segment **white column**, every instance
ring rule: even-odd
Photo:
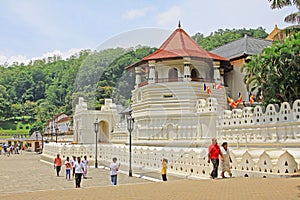
[[[218,84],[221,84],[221,80],[220,73],[219,68],[220,70],[220,61],[215,61],[213,62],[214,72],[214,82]]]
[[[135,88],[138,88],[140,83],[141,83],[141,68],[140,67],[136,67],[135,70]]]
[[[187,81],[191,81],[191,75],[190,66],[190,62],[184,62],[184,80]]]
[[[220,72],[221,84],[224,85],[224,68],[220,68],[219,70]]]
[[[148,62],[149,66],[149,74],[148,83],[150,84],[155,83],[155,61],[150,61]]]

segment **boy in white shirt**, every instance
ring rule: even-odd
[[[113,185],[117,185],[117,171],[119,170],[120,164],[121,163],[117,162],[117,158],[115,157],[114,156],[113,161],[110,165],[110,169],[111,183]]]

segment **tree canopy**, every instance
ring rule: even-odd
[[[245,36],[246,35],[256,38],[266,38],[268,35],[262,27],[258,27],[257,29],[244,29],[246,28],[240,29],[231,29],[233,30],[228,29],[222,30],[224,29],[220,29],[210,34],[210,35],[205,37],[204,35],[200,33],[196,33],[192,38],[204,49],[209,51],[226,44],[233,41],[237,40]]]
[[[133,88],[134,79],[132,74],[127,73],[124,69],[127,66],[153,52],[156,49],[148,47],[137,47],[139,48],[124,49],[120,48],[103,50],[98,52],[92,52],[89,50],[85,50],[78,53],[65,60],[55,56],[40,60],[32,61],[27,65],[16,63],[9,67],[0,67],[0,120],[2,120],[24,116],[28,117],[36,122],[32,125],[32,131],[37,130],[42,131],[46,122],[61,112],[72,115],[79,96],[83,97],[87,100],[89,108],[99,109],[104,102],[104,98],[110,98],[115,97],[120,104],[126,104],[130,96],[130,92]]]
[[[248,59],[246,64],[242,67],[242,71],[247,75],[243,78],[249,92],[256,92],[257,98],[261,98],[264,105],[265,104],[287,102],[292,102],[295,100],[300,98],[300,91],[299,87],[300,83],[300,31],[282,41],[275,41],[272,46],[265,48],[260,55],[252,56]]]

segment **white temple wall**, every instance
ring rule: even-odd
[[[279,106],[270,104],[266,108],[264,113],[262,106],[255,106],[253,113],[251,108],[245,108],[242,110],[238,109],[234,109],[231,111],[224,111],[219,118],[218,125],[218,135],[225,140],[232,140],[232,136],[238,136],[244,141],[248,138],[254,142],[276,141],[286,141],[291,138],[292,140],[300,138],[300,123],[299,118],[300,108],[300,104],[299,99],[293,103],[293,109],[286,101]]]
[[[161,169],[161,159],[166,157],[169,161],[168,168],[168,172],[188,176],[208,177],[212,169],[212,165],[207,163],[207,147],[195,148],[171,148],[132,146],[132,159],[133,173],[135,168],[145,168],[151,170],[157,170],[158,173]],[[276,150],[238,149],[234,149],[230,151],[233,162],[231,165],[232,171],[234,176],[272,177],[288,177],[299,171],[299,163],[294,159],[300,157],[300,150]],[[68,156],[82,156],[87,155],[90,165],[93,166],[95,158],[95,145],[73,145],[52,143],[50,144],[46,144],[41,159],[52,162],[58,152],[63,160]],[[124,165],[129,165],[129,150],[127,145],[112,145],[98,144],[98,154],[97,159],[100,164],[108,166],[113,157],[117,157],[120,162]]]
[[[118,123],[120,119],[117,113],[115,104],[113,104],[111,99],[105,99],[105,104],[102,106],[100,111],[92,110],[88,110],[86,104],[82,97],[76,107],[75,112],[73,117],[74,131],[74,141],[78,143],[82,143],[87,144],[95,143],[96,137],[94,127],[94,123],[97,118],[99,125],[99,129],[97,137],[98,142],[109,142],[111,139],[111,133],[114,129],[116,123]]]

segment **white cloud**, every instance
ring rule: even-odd
[[[64,60],[81,51],[81,49],[73,48],[65,52],[61,52],[60,50],[56,50],[44,54],[40,57],[27,58],[26,56],[22,55],[12,56],[8,57],[1,55],[0,56],[0,65],[10,65],[14,63],[15,62],[27,64],[32,60],[37,60],[45,58],[52,57],[55,55],[60,56]]]
[[[2,55],[1,57],[0,55],[0,64],[3,65],[9,65],[14,63],[15,62],[21,63],[28,64],[29,61],[26,56],[22,55],[19,55],[7,57]]]
[[[180,7],[178,6],[173,6],[164,12],[159,15],[158,14],[157,20],[159,25],[164,26],[168,26],[166,25],[172,24],[180,19],[181,15],[182,12]]]
[[[132,9],[125,12],[123,16],[124,19],[132,20],[137,18],[145,16],[146,14],[149,10],[149,8],[145,8],[143,9]]]
[[[65,52],[63,52],[59,50],[55,50],[51,52],[48,52],[44,54],[40,57],[35,57],[30,60],[36,60],[45,58],[47,59],[49,57],[53,57],[54,55],[59,56],[64,60],[77,53],[81,51],[81,49],[73,48]]]

